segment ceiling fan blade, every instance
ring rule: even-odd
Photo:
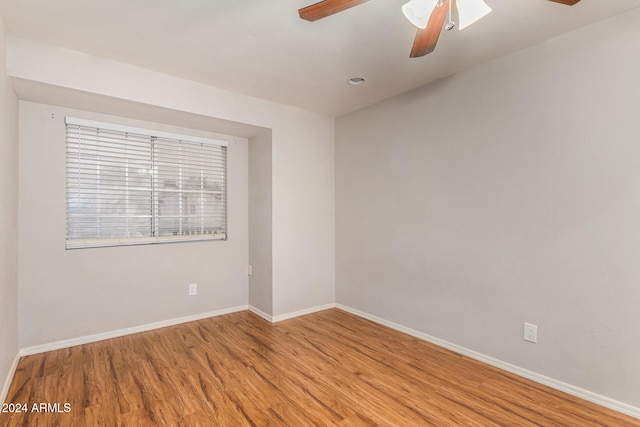
[[[569,6],[577,4],[580,0],[549,0],[558,3],[564,4]]]
[[[418,29],[412,48],[410,55],[411,58],[420,57],[433,52],[439,39],[441,33],[449,11],[450,0],[445,0],[440,7],[436,7],[430,16],[426,29]]]
[[[312,22],[326,17],[363,3],[369,0],[324,0],[309,6],[299,9],[299,14],[300,18]]]

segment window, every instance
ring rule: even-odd
[[[66,117],[66,206],[67,210],[66,249],[199,240],[226,240],[226,142],[106,124]]]

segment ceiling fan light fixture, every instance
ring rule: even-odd
[[[402,6],[402,11],[405,17],[415,26],[422,29],[426,28],[430,15],[438,4],[440,0],[411,0]]]
[[[458,11],[459,23],[459,30],[462,30],[476,22],[488,14],[492,9],[488,6],[487,6],[483,0],[456,0],[456,6]]]

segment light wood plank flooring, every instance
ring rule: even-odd
[[[640,426],[640,421],[575,398],[336,309],[332,309],[272,325],[249,312],[237,313],[71,348],[22,358],[8,394],[7,402],[26,403],[31,411],[33,403],[59,403],[61,413],[39,412],[0,414],[0,425],[9,426],[385,426]],[[65,414],[64,403],[69,403],[71,411]]]

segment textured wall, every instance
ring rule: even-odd
[[[9,371],[18,352],[18,116],[18,101],[11,87],[6,74],[5,29],[0,18],[0,231],[0,298],[0,400],[3,396],[5,382],[8,378]]]
[[[336,127],[336,195],[337,213],[336,274],[337,302],[587,390],[639,407],[640,307],[640,103],[640,8],[510,55],[338,119]],[[537,345],[522,340],[523,321],[539,325]]]
[[[272,130],[272,187],[273,311],[276,316],[333,303],[335,286],[335,254],[334,119],[290,107],[213,88],[198,83],[65,49],[54,47],[12,36],[8,40],[8,73],[30,100],[73,107],[82,104],[82,109],[104,111],[114,105],[145,106],[162,109],[172,122],[185,115],[234,122]],[[246,261],[242,271],[246,278]]]
[[[21,347],[26,347],[116,330],[246,305],[248,290],[246,267],[248,260],[248,141],[244,138],[232,138],[227,149],[228,175],[228,240],[69,250],[65,250],[65,116],[167,131],[196,136],[216,136],[193,130],[172,127],[21,101],[20,110],[20,312]],[[187,296],[188,283],[198,283],[198,296]]]
[[[253,307],[268,315],[273,317],[273,310],[272,231],[273,227],[272,210],[272,137],[270,132],[265,132],[251,139],[249,143],[249,262],[252,267],[252,274],[249,280],[249,304]]]

